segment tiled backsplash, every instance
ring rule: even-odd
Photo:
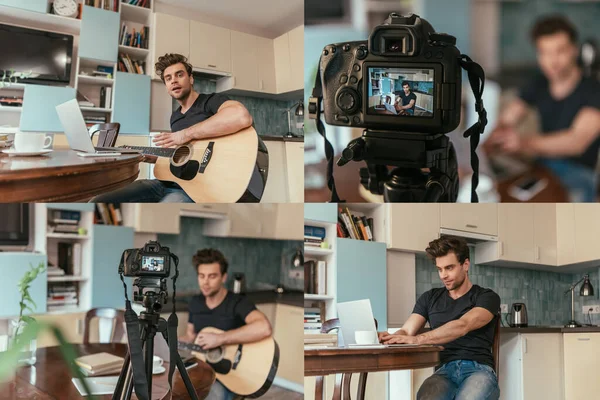
[[[501,62],[503,66],[530,64],[534,66],[536,61],[534,48],[530,40],[530,31],[538,17],[549,14],[563,14],[575,25],[581,39],[594,38],[598,41],[598,22],[600,18],[600,4],[592,2],[586,3],[579,1],[533,0],[513,2],[501,2],[501,9],[500,39],[501,47]]]
[[[302,241],[288,241],[257,239],[208,237],[204,235],[202,230],[204,219],[181,217],[181,231],[179,235],[163,234],[158,234],[158,239],[161,245],[169,247],[171,251],[179,257],[180,261],[177,287],[178,291],[197,291],[198,287],[196,270],[192,263],[192,257],[199,249],[208,248],[215,248],[222,252],[229,262],[227,287],[232,288],[233,274],[241,271],[245,276],[247,290],[262,290],[275,288],[278,284],[282,284],[289,289],[303,290],[303,278],[290,278],[289,273],[292,268],[291,261],[295,250],[302,247]]]
[[[475,264],[474,259],[469,271],[469,277],[474,284],[494,290],[501,297],[501,303],[510,305],[517,302],[526,303],[529,325],[563,326],[570,319],[570,294],[564,294],[571,284],[576,282],[583,276],[584,272],[578,274],[537,271],[524,269],[488,266]],[[417,298],[426,291],[432,288],[443,287],[433,262],[424,255],[416,254],[416,288]],[[588,271],[595,295],[590,297],[579,297],[579,284],[575,292],[575,318],[580,323],[588,323],[588,315],[583,316],[582,305],[599,304],[598,295],[600,288],[599,268],[595,268]],[[592,314],[592,324],[596,325],[600,324],[600,315]]]
[[[288,122],[286,110],[301,100],[283,101],[235,95],[227,95],[233,100],[239,101],[248,109],[254,120],[254,125],[258,135],[285,136],[288,131]],[[215,93],[217,84],[213,81],[196,77],[194,80],[194,87],[197,92],[202,93]],[[303,128],[296,128],[296,122],[302,122],[304,117],[297,117],[294,115],[295,107],[291,111],[291,132],[296,135],[303,135]],[[173,99],[173,111],[180,105]]]

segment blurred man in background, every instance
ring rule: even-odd
[[[577,61],[579,52],[577,31],[567,19],[561,16],[547,16],[537,21],[531,32],[531,38],[536,48],[537,60],[542,74],[529,82],[520,92],[519,97],[502,110],[498,123],[486,145],[498,151],[509,153],[518,153],[535,157],[555,174],[571,195],[573,201],[591,202],[596,200],[596,188],[597,182],[596,169],[600,147],[600,83],[594,79],[584,77]],[[515,131],[530,107],[538,109],[541,121],[541,133],[523,138]]]

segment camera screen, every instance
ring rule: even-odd
[[[402,68],[369,68],[368,95],[368,108],[367,113],[371,115],[428,117],[433,118],[434,94],[434,69]]]
[[[149,272],[164,272],[164,265],[165,259],[161,256],[142,256],[142,265],[141,270]]]

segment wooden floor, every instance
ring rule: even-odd
[[[260,397],[261,400],[273,400],[277,399],[278,400],[282,399],[289,400],[304,400],[304,394],[293,391],[290,391],[277,386],[273,385],[267,392],[264,396]]]

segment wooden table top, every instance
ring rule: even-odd
[[[440,346],[430,345],[416,345],[414,346],[393,347],[333,348],[328,348],[305,350],[304,354],[305,376],[320,376],[341,373],[349,373],[372,372],[409,369],[416,369],[437,366],[440,362],[439,353],[444,349]]]
[[[497,190],[500,196],[500,202],[521,202],[520,200],[513,197],[509,194],[509,188],[514,183],[525,176],[534,176],[540,179],[547,179],[547,186],[529,200],[527,202],[533,203],[548,202],[552,202],[556,203],[563,202],[569,202],[569,196],[567,191],[562,185],[558,178],[549,170],[539,165],[534,165],[532,169],[526,172],[502,181],[498,182],[497,186]]]
[[[47,155],[30,157],[16,157],[0,153],[0,200],[4,202],[42,202],[65,201],[85,201],[96,195],[114,190],[133,182],[137,178],[139,171],[139,164],[143,159],[142,154],[127,154],[109,157],[79,157],[74,150],[56,149]]]
[[[66,364],[62,358],[58,347],[37,348],[37,362],[32,366],[19,368],[13,381],[0,388],[0,399],[38,399],[42,400],[51,399],[78,399],[82,397],[71,381],[72,377]],[[200,399],[206,398],[215,379],[215,375],[211,367],[198,360],[198,366],[188,369],[188,373]],[[102,352],[106,352],[124,357],[127,349],[126,344],[115,343],[111,344],[74,345],[79,355],[84,355]],[[169,362],[164,362],[166,372],[153,376],[152,399],[162,398],[168,393],[168,380]],[[174,399],[189,399],[186,389],[177,369],[173,376]],[[95,396],[100,399],[110,399],[112,395]],[[134,394],[131,398],[136,398]]]

